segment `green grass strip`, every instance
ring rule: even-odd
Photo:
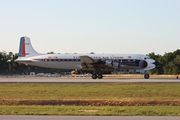
[[[99,107],[95,106],[0,106],[0,114],[3,115],[11,114],[11,115],[15,114],[16,115],[94,115],[98,116],[109,115],[116,116],[120,115],[127,116],[179,116],[180,114],[180,106],[138,106],[97,106]]]
[[[120,99],[139,98],[152,99],[150,98],[157,99],[179,99],[180,97],[180,83],[92,83],[86,84],[88,83],[82,84],[84,83],[72,84],[50,84],[46,83],[42,84],[34,83],[12,83],[14,84],[2,83],[4,84],[0,84],[0,99],[40,99],[46,100],[67,99]]]

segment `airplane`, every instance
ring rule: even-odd
[[[76,69],[81,70],[89,70],[93,71],[92,75],[92,79],[102,79],[103,77],[103,71],[110,71],[124,69],[136,69],[134,70],[140,69],[145,71],[144,74],[144,79],[148,79],[150,76],[147,71],[152,69],[159,65],[159,62],[150,58],[149,56],[141,54],[43,54],[36,52],[32,46],[30,39],[30,38],[25,36],[20,38],[20,42],[19,49],[18,57],[16,60],[16,62],[25,64],[26,65],[36,66],[49,68],[62,69],[67,69],[72,70]]]

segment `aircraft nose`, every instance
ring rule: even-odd
[[[159,62],[155,60],[155,62],[153,64],[157,67],[159,64]]]

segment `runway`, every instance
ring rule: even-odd
[[[0,115],[0,119],[3,120],[93,120],[91,119],[96,120],[146,120],[144,119],[149,120],[179,120],[180,118],[180,116],[38,116],[34,115],[36,116],[28,115]]]
[[[51,77],[17,77],[19,78],[11,77],[1,77],[0,79],[0,83],[180,83],[180,79],[170,78],[152,78],[148,79],[138,78],[109,78],[99,79],[83,78],[67,78]]]

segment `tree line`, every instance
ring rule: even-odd
[[[40,67],[33,66],[29,66],[28,64],[28,66],[24,64],[20,64],[14,61],[18,58],[18,54],[16,53],[14,54],[11,52],[8,53],[4,51],[2,52],[0,52],[0,74],[3,75],[7,75],[22,74],[29,74],[31,72],[40,73],[44,72],[42,73],[56,73],[56,72],[58,73],[68,71],[66,70],[53,69]],[[52,53],[47,53],[50,54]]]
[[[170,52],[166,53],[163,55],[162,56],[158,54],[157,56],[154,52],[148,54],[146,55],[150,56],[150,58],[157,60],[160,64],[161,65],[157,66],[157,68],[150,70],[150,73],[155,74],[180,74],[180,49],[177,50],[173,52]]]
[[[4,51],[2,52],[0,52],[0,74],[6,75],[8,74],[12,75],[13,74],[27,74],[31,72],[42,73],[40,72],[47,73],[54,73],[67,72],[68,70],[55,69],[45,68],[33,66],[27,66],[23,64],[20,64],[14,61],[18,58],[18,54],[16,53],[14,54],[11,52],[8,53]],[[163,55],[155,54],[154,52],[147,54],[150,58],[157,60],[160,64],[160,65],[156,67],[156,68],[149,71],[152,74],[180,74],[180,49],[177,50],[173,52],[170,52],[166,53]],[[53,54],[53,52],[48,52],[51,54]]]

